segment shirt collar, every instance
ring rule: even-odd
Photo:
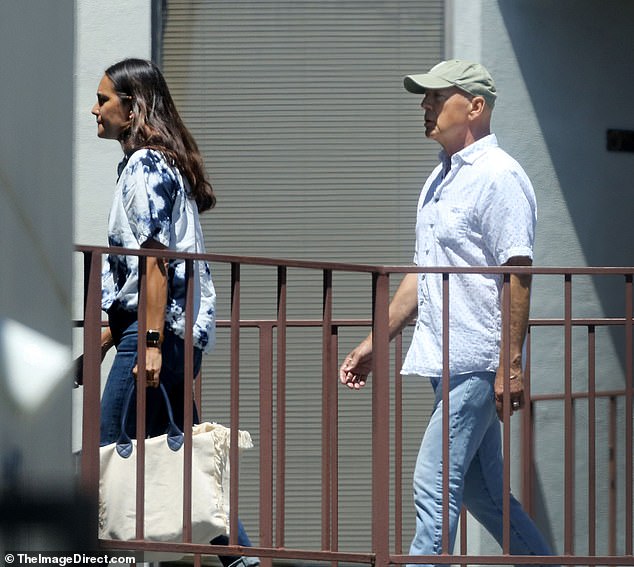
[[[491,148],[498,147],[498,142],[495,134],[490,134],[469,145],[449,158],[443,148],[439,154],[439,158],[443,164],[443,169],[448,170],[450,164],[452,167],[460,162],[466,164],[472,164],[484,153]]]
[[[126,154],[125,154],[123,158],[119,163],[117,169],[117,174],[118,178],[120,177],[123,171],[129,160],[130,156]]]

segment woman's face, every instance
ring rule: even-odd
[[[108,139],[120,139],[121,134],[129,127],[131,118],[131,104],[129,100],[125,99],[121,99],[114,89],[114,85],[108,76],[104,75],[99,84],[97,92],[97,101],[91,111],[96,118],[98,129],[97,135],[101,138]]]

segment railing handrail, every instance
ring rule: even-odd
[[[482,266],[472,267],[430,266],[422,267],[406,264],[375,264],[325,261],[321,260],[309,260],[228,254],[183,252],[165,249],[159,250],[87,245],[76,245],[75,250],[79,252],[89,252],[103,254],[143,256],[147,257],[160,256],[164,257],[226,263],[238,263],[244,265],[251,265],[340,271],[385,274],[425,273],[484,274],[523,274],[528,273],[536,275],[613,275],[634,276],[634,266],[610,266],[606,267],[590,266],[586,267],[574,266],[506,266],[486,267]]]
[[[467,267],[426,267],[319,261],[208,253],[186,253],[178,251],[78,245],[74,249],[90,260],[85,268],[88,296],[85,317],[89,327],[85,332],[85,345],[92,345],[92,352],[84,361],[93,376],[98,376],[98,336],[92,326],[99,322],[99,262],[104,254],[129,255],[140,257],[158,256],[186,260],[190,268],[193,261],[217,262],[231,265],[231,318],[217,321],[217,327],[231,330],[231,352],[232,401],[237,385],[239,356],[234,356],[234,342],[238,354],[240,327],[264,327],[269,359],[260,361],[267,375],[268,399],[272,400],[272,329],[278,328],[278,342],[290,327],[317,327],[322,329],[324,390],[323,419],[326,439],[337,436],[336,404],[332,382],[325,379],[335,369],[337,352],[337,328],[346,326],[371,327],[375,330],[375,377],[390,377],[387,324],[390,274],[433,273],[443,275],[443,342],[447,344],[449,276],[456,274],[487,274],[504,275],[504,287],[508,286],[510,273],[565,277],[565,317],[530,319],[529,328],[556,326],[565,328],[564,348],[570,349],[573,327],[586,327],[593,342],[595,327],[624,326],[627,341],[631,342],[633,326],[632,295],[634,267],[553,267],[531,266]],[[236,512],[231,515],[232,534],[230,551],[252,555],[255,551],[263,557],[289,557],[368,562],[382,566],[391,563],[420,562],[424,557],[413,558],[389,550],[389,496],[384,488],[389,481],[389,431],[376,425],[390,420],[390,379],[376,379],[372,391],[373,431],[373,449],[379,457],[372,459],[372,495],[374,507],[372,517],[372,552],[355,554],[338,551],[336,497],[337,453],[331,454],[324,443],[323,459],[335,458],[334,469],[326,467],[322,472],[334,484],[324,496],[325,505],[322,509],[322,547],[320,551],[290,550],[283,543],[283,519],[279,547],[270,547],[271,533],[249,552],[236,547],[235,532]],[[620,317],[572,317],[572,276],[625,276],[625,315]],[[240,266],[266,266],[278,269],[278,318],[246,319],[240,318]],[[332,287],[333,272],[353,272],[373,275],[373,318],[337,318],[333,316]],[[286,268],[322,271],[324,280],[322,317],[306,319],[288,318],[286,311]],[[572,421],[572,401],[587,395],[583,392],[572,391],[572,369],[569,352],[566,356],[565,381],[566,391],[561,394],[527,395],[531,401],[563,400],[567,428]],[[617,389],[598,391],[592,386],[587,394],[590,398],[625,396],[626,420],[632,417],[632,369],[631,348],[626,356],[626,383],[624,391]],[[572,561],[572,521],[566,527],[564,555],[544,558],[543,563],[579,563],[579,555]],[[84,461],[93,467],[98,453],[92,444],[98,439],[93,432],[84,436]],[[508,526],[501,557],[477,556],[480,562],[495,564],[509,562]],[[626,536],[632,533],[632,487],[626,487]],[[472,557],[446,554],[437,558],[436,563],[472,563]],[[615,564],[615,558],[590,554],[581,564]],[[183,543],[174,545],[172,549],[217,552],[215,547]],[[626,555],[617,556],[618,564],[632,564],[631,543],[626,542]],[[510,469],[504,468],[505,509],[510,491]],[[133,543],[138,549],[167,548],[163,545],[144,541]],[[100,395],[94,383],[90,391],[90,403],[98,407]],[[271,489],[273,474],[270,467],[260,485]],[[566,483],[566,518],[571,517],[569,500],[572,483]],[[573,449],[566,448],[566,471],[572,471]],[[231,402],[231,424],[238,424],[238,405]],[[116,549],[130,547],[130,542],[108,542],[105,546]],[[626,450],[631,456],[632,432],[626,431]],[[94,489],[95,469],[87,477],[86,487]],[[508,451],[510,434],[505,427],[503,446]],[[237,487],[238,466],[232,469],[232,484]],[[262,503],[274,510],[271,493]],[[626,478],[632,478],[632,465],[626,463]],[[527,411],[522,420],[530,427],[532,418]],[[237,457],[237,444],[232,442],[232,458]],[[528,557],[518,557],[518,563],[531,563]],[[272,428],[272,412],[264,420]],[[237,502],[237,488],[234,496],[232,489],[232,505]],[[278,365],[282,359],[278,344]],[[265,441],[272,446],[272,436]]]

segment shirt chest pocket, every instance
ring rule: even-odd
[[[437,221],[434,232],[437,241],[440,245],[452,248],[466,239],[469,229],[470,209],[465,207],[456,206],[452,206],[442,207],[438,212]]]

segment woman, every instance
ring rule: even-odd
[[[203,168],[202,157],[192,136],[182,122],[160,70],[151,61],[126,59],[108,68],[100,82],[92,113],[96,118],[99,138],[118,140],[125,155],[118,168],[119,177],[109,218],[109,246],[201,253],[205,252],[199,214],[214,207],[216,199]],[[148,257],[146,272],[147,299],[146,322],[146,364],[147,396],[146,431],[149,437],[164,434],[167,422],[165,408],[158,389],[159,382],[163,384],[171,401],[177,425],[183,426],[185,283],[185,261]],[[102,308],[107,312],[109,325],[102,335],[102,356],[114,345],[117,351],[102,397],[101,412],[101,445],[113,443],[118,436],[125,395],[137,375],[138,299],[138,257],[109,255],[102,270]],[[194,376],[199,371],[203,352],[211,350],[215,341],[215,292],[208,264],[195,261],[195,292],[193,336],[194,348]],[[238,543],[245,546],[252,545],[240,523]],[[228,565],[240,558],[221,557],[223,564]],[[210,543],[227,544],[227,537],[221,536]],[[244,558],[246,564],[253,565],[260,563],[254,558]],[[135,417],[131,415],[129,432],[134,431]]]

